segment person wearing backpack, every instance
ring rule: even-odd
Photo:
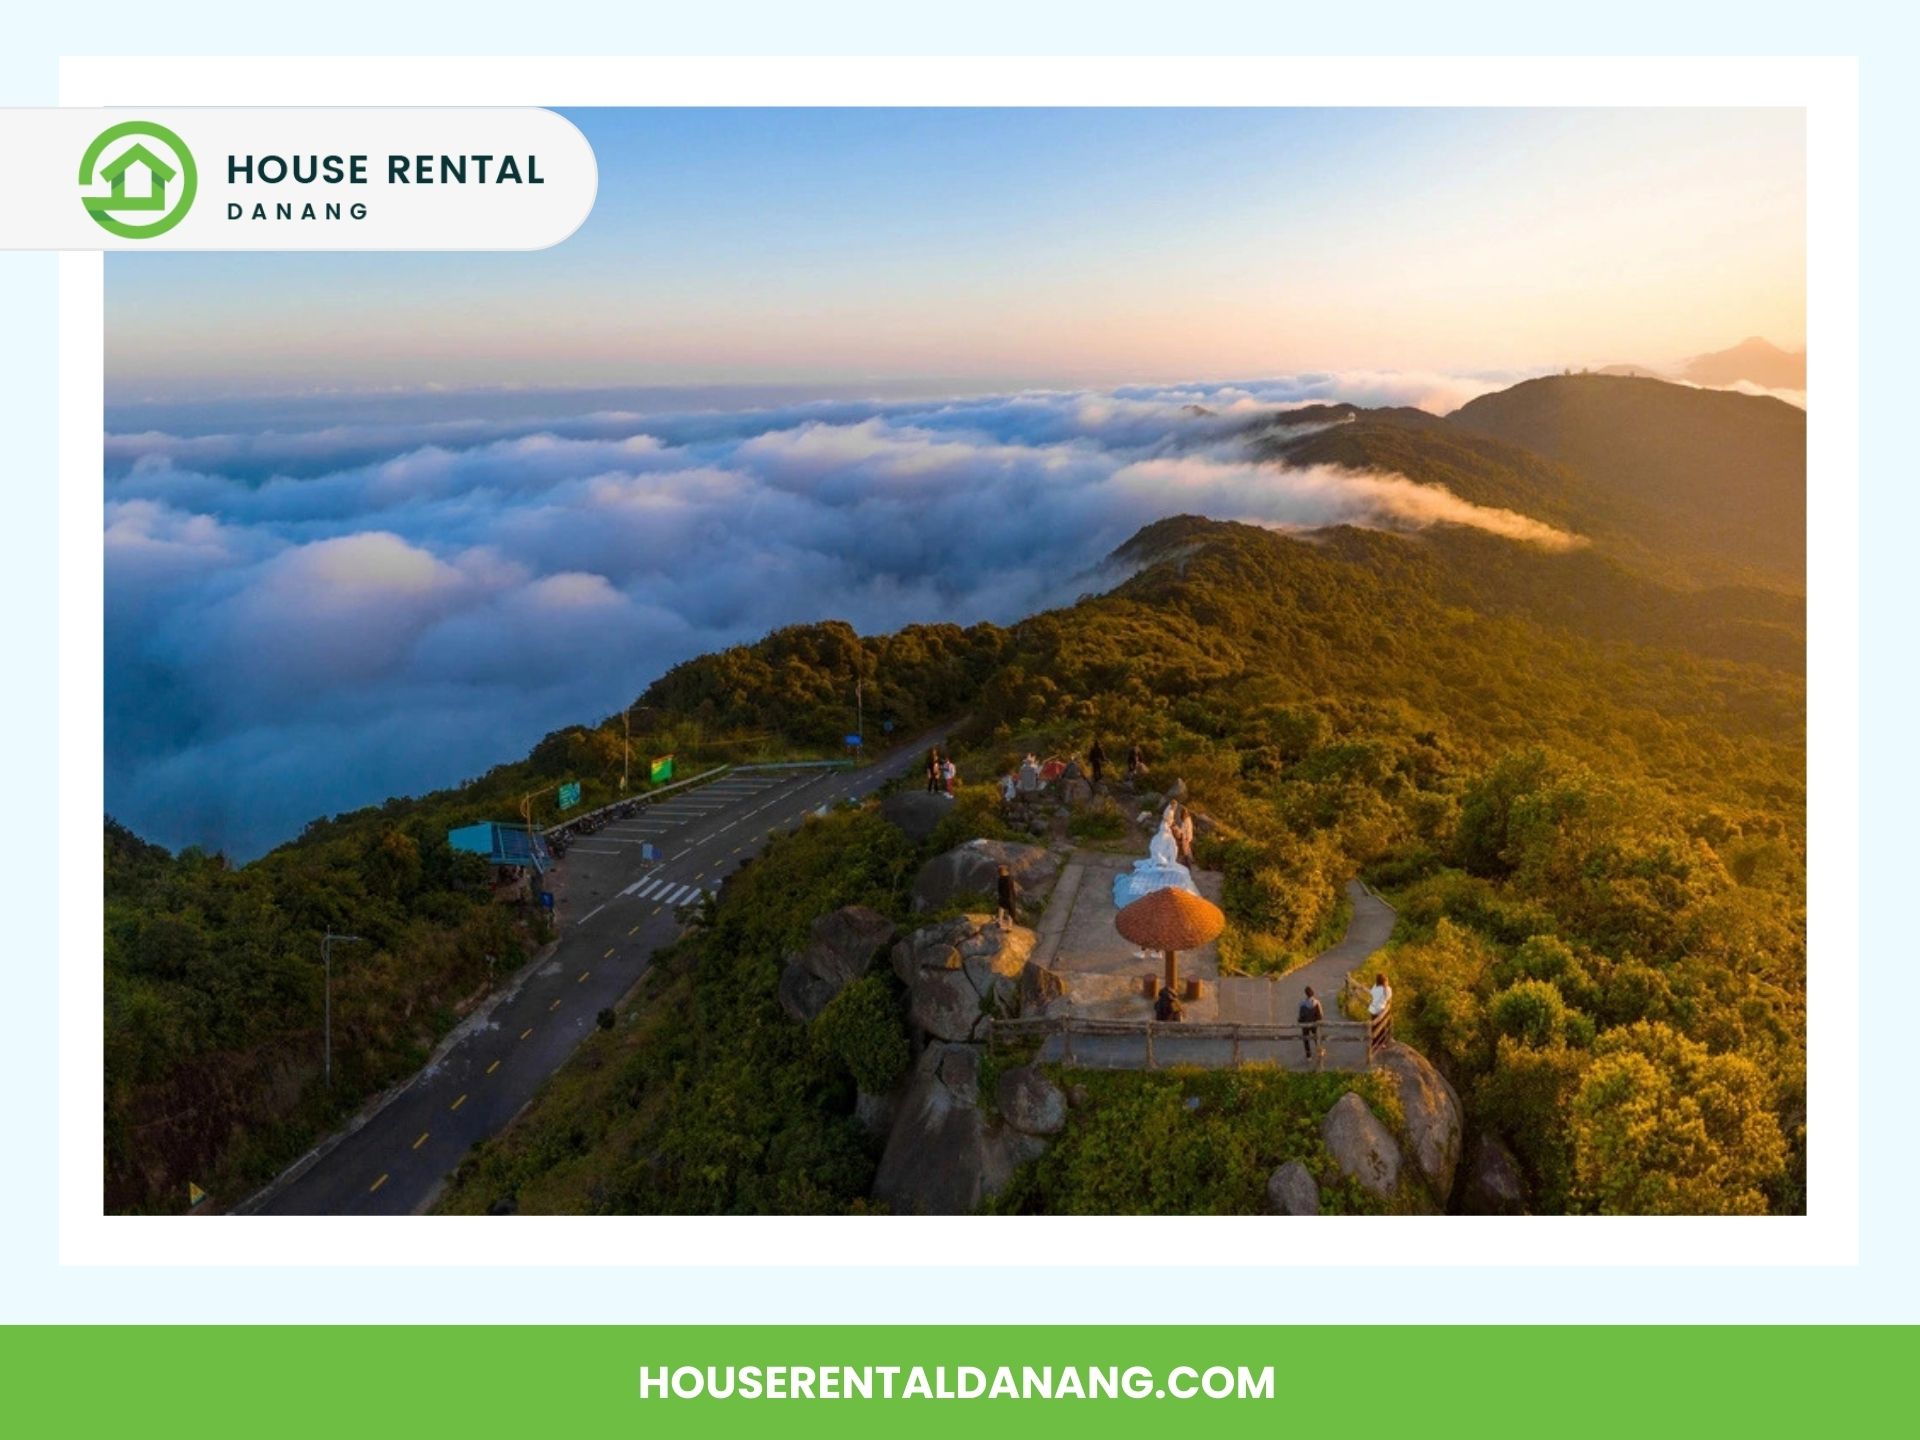
[[[1323,1008],[1311,985],[1304,988],[1304,994],[1298,1008],[1297,1021],[1300,1027],[1305,1056],[1308,1061],[1316,1060],[1318,1054],[1320,1025],[1324,1017]]]

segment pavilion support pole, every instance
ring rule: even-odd
[[[1165,952],[1165,985],[1169,991],[1178,997],[1177,964],[1177,956],[1175,951],[1170,949]]]

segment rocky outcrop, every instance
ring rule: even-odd
[[[789,963],[782,971],[778,982],[776,994],[781,1007],[790,1017],[803,1023],[809,1022],[820,1013],[837,992],[828,983],[794,963]]]
[[[1527,1213],[1529,1198],[1527,1183],[1521,1166],[1507,1146],[1496,1136],[1482,1132],[1469,1149],[1460,1188],[1459,1209],[1462,1213],[1484,1215],[1515,1215]]]
[[[865,906],[848,906],[819,917],[812,923],[807,946],[789,956],[776,990],[783,1009],[796,1020],[810,1021],[848,984],[864,975],[893,939],[896,930],[890,920]]]
[[[1358,1094],[1350,1091],[1334,1104],[1323,1121],[1322,1137],[1336,1165],[1343,1173],[1376,1195],[1389,1198],[1397,1190],[1403,1162],[1400,1148],[1388,1128],[1378,1120]]]
[[[1019,1164],[1043,1151],[1045,1142],[1022,1133],[983,1112],[978,1103],[979,1050],[974,1046],[937,1043],[928,1045],[901,1097],[873,1185],[873,1197],[900,1214],[966,1214],[1005,1187]]]
[[[1455,1090],[1423,1054],[1399,1042],[1390,1042],[1375,1054],[1375,1066],[1390,1077],[1396,1088],[1405,1121],[1406,1136],[1411,1156],[1439,1207],[1445,1208],[1453,1188],[1463,1146],[1463,1110]]]
[[[879,807],[882,817],[895,825],[916,843],[929,839],[942,820],[953,812],[953,801],[942,793],[930,793],[922,789],[908,789],[895,792],[883,799]]]
[[[940,908],[957,896],[970,894],[995,895],[998,867],[1007,864],[1024,898],[1037,900],[1050,891],[1058,872],[1058,861],[1046,847],[980,839],[972,841],[925,862],[913,885],[913,908],[917,913]]]
[[[1319,1214],[1319,1186],[1305,1165],[1296,1160],[1287,1162],[1272,1172],[1267,1183],[1267,1191],[1270,1208],[1274,1214],[1294,1216]]]
[[[1031,1136],[1047,1136],[1059,1133],[1066,1126],[1067,1096],[1036,1066],[1021,1066],[1003,1072],[997,1082],[995,1100],[1002,1119],[1015,1130]]]
[[[1035,932],[1022,926],[1005,927],[985,916],[960,916],[916,931],[892,947],[891,964],[909,993],[909,1019],[918,1030],[935,1040],[957,1042],[979,1039],[986,1015],[1019,1013],[1044,988],[1044,973],[1029,975]]]

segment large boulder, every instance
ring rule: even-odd
[[[978,1105],[979,1048],[965,1045],[931,1044],[922,1055],[900,1100],[873,1183],[873,1196],[899,1214],[967,1214],[1005,1187],[1019,1164],[1044,1150],[1045,1142],[1023,1134],[993,1118]]]
[[[1529,1199],[1525,1175],[1517,1159],[1498,1137],[1484,1132],[1477,1136],[1469,1150],[1461,1182],[1460,1209],[1463,1213],[1482,1215],[1516,1215],[1526,1213]]]
[[[777,998],[783,1010],[792,1018],[803,1023],[809,1022],[821,1012],[837,992],[829,983],[795,963],[788,963],[782,971],[777,986]]]
[[[1275,1214],[1291,1216],[1314,1215],[1319,1214],[1319,1186],[1304,1163],[1296,1160],[1287,1162],[1272,1172],[1267,1183],[1267,1190],[1270,1207]]]
[[[1396,1087],[1405,1122],[1406,1135],[1413,1158],[1438,1205],[1444,1209],[1451,1194],[1463,1147],[1463,1110],[1455,1090],[1423,1054],[1399,1042],[1390,1042],[1376,1053],[1374,1064],[1388,1075]]]
[[[1014,1129],[1028,1135],[1045,1136],[1059,1133],[1065,1126],[1067,1105],[1066,1096],[1037,1066],[1020,1066],[1001,1072],[996,1085],[996,1103],[1003,1120]]]
[[[1389,1198],[1397,1191],[1402,1164],[1401,1150],[1387,1127],[1378,1120],[1358,1094],[1349,1091],[1329,1111],[1322,1124],[1322,1138],[1339,1170],[1376,1195]]]
[[[883,798],[879,808],[882,817],[895,825],[916,843],[929,839],[942,820],[952,813],[954,803],[942,793],[930,793],[922,789],[904,789]]]
[[[1046,847],[978,838],[927,861],[914,881],[912,907],[917,913],[940,908],[957,896],[971,894],[996,895],[998,867],[1007,864],[1024,898],[1037,899],[1049,891],[1057,875],[1058,861]]]
[[[783,1008],[797,1020],[810,1021],[847,985],[867,973],[878,956],[885,953],[896,932],[891,922],[871,908],[856,905],[840,908],[816,919],[810,928],[808,945],[789,956],[776,992]]]
[[[830,912],[813,921],[807,946],[791,959],[838,989],[865,975],[876,959],[885,953],[895,936],[895,927],[886,917],[866,906],[850,905]]]
[[[917,930],[893,946],[890,963],[909,992],[909,1019],[920,1031],[936,1040],[958,1042],[979,1039],[986,1015],[1018,1013],[1039,990],[1041,981],[1028,973],[1036,937],[1033,931],[1021,926],[1005,927],[989,917],[964,915]]]

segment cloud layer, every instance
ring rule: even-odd
[[[609,410],[515,421],[506,400],[472,396],[469,412],[310,427],[144,428],[107,437],[107,795],[110,812],[154,840],[256,854],[318,815],[448,784],[520,753],[552,727],[609,713],[676,661],[799,621],[840,617],[867,631],[923,620],[1011,620],[1074,595],[1104,556],[1143,525],[1173,513],[1200,513],[1281,527],[1473,525],[1529,543],[1569,543],[1549,526],[1392,475],[1252,464],[1239,439],[1248,423],[1317,398],[1451,407],[1496,384],[1436,376],[1327,375],[1235,384],[654,414]]]

